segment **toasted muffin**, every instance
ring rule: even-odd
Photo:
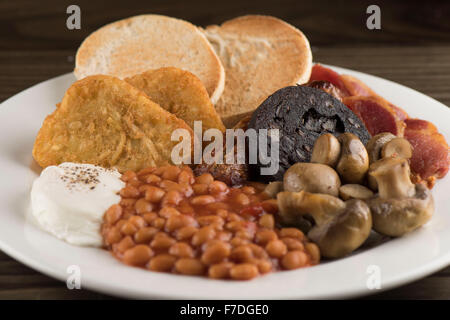
[[[172,67],[161,68],[147,71],[124,80],[141,90],[150,97],[151,100],[157,103],[163,108],[183,120],[193,129],[194,127],[194,121],[201,121],[203,131],[212,128],[216,128],[224,132],[225,128],[209,97],[207,91],[201,81],[191,72]]]
[[[252,15],[247,15],[227,21],[220,25],[209,26],[204,31],[220,58],[225,69],[226,74],[225,89],[215,107],[227,127],[231,127],[245,115],[257,108],[261,102],[278,89],[288,86],[307,82],[311,73],[312,63],[312,55],[308,40],[301,31],[281,20],[270,16]]]
[[[33,150],[33,156],[40,166],[45,167],[65,162],[88,163],[108,168],[113,167],[122,172],[129,170],[139,170],[148,166],[158,166],[171,163],[171,155],[172,149],[179,141],[171,141],[171,136],[173,131],[180,128],[185,130],[191,137],[192,142],[193,132],[185,122],[168,112],[152,101],[143,93],[126,82],[112,76],[98,75],[87,77],[74,83],[66,92],[58,108],[46,118],[37,136]],[[186,157],[192,156],[187,153]]]
[[[74,72],[78,80],[90,75],[101,74],[112,75],[122,79],[136,75],[148,70],[168,66],[174,66],[191,72],[197,76],[205,86],[212,101],[216,102],[223,92],[225,75],[220,61],[207,39],[197,27],[188,22],[160,15],[140,15],[108,24],[94,32],[85,39],[79,48],[76,55],[76,66]]]

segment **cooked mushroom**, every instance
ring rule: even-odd
[[[381,156],[382,158],[393,157],[398,157],[402,158],[409,159],[412,157],[412,147],[408,140],[405,139],[400,137],[397,137],[384,144],[381,151]]]
[[[372,220],[369,208],[364,201],[358,200],[350,200],[345,202],[335,197],[324,194],[315,194],[302,191],[300,192],[280,192],[277,196],[280,217],[282,222],[287,221],[291,222],[306,215],[310,215],[314,219],[315,225],[308,233],[308,237],[316,243],[319,247],[322,255],[329,258],[338,258],[347,255],[362,245],[369,235],[372,227]]]
[[[271,182],[265,187],[264,192],[265,193],[270,197],[272,198],[276,198],[276,196],[279,192],[283,191],[283,182],[281,181],[274,181],[272,182]]]
[[[365,200],[373,197],[374,193],[368,188],[362,185],[356,184],[345,184],[347,185],[342,185],[339,189],[339,195],[341,199],[345,200],[354,199],[358,199]]]
[[[341,145],[341,153],[337,164],[336,169],[343,181],[347,183],[360,184],[362,183],[369,167],[369,163],[368,154],[364,144],[360,141],[358,137],[351,133],[346,132],[340,135],[338,139]]]
[[[339,192],[338,190],[341,184],[339,176],[334,169],[326,165],[314,163],[305,163],[301,162],[293,165],[284,173],[283,184],[284,190],[293,192],[303,190],[308,192],[329,194],[337,197]]]
[[[434,202],[430,191],[422,184],[413,184],[410,179],[410,168],[407,160],[402,158],[394,158],[390,157],[379,160],[371,166],[370,175],[375,178],[378,185],[378,196],[368,201],[370,207],[373,215],[374,229],[378,232],[390,236],[397,237],[416,229],[426,223],[431,217],[434,211]]]
[[[381,151],[384,145],[396,137],[395,135],[389,132],[383,132],[385,133],[380,133],[372,137],[367,144],[366,148],[368,153],[370,165],[371,164],[375,162],[381,158]]]
[[[339,159],[341,148],[340,144],[337,138],[333,135],[329,133],[325,133],[315,140],[310,162],[315,163],[319,163],[331,166],[331,167],[335,167]]]

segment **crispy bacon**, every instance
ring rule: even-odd
[[[340,75],[341,79],[346,89],[350,96],[354,96],[375,97],[384,100],[391,108],[396,115],[399,120],[403,120],[408,118],[408,114],[402,109],[389,102],[380,96],[360,80],[352,76],[348,75]]]
[[[390,132],[398,136],[403,136],[410,142],[414,149],[411,161],[411,169],[413,176],[415,182],[425,182],[430,189],[434,184],[436,179],[444,177],[448,173],[450,160],[448,145],[443,135],[439,133],[436,127],[431,123],[427,121],[419,119],[411,119],[404,110],[388,101],[380,96],[360,80],[349,75],[340,75],[332,70],[317,64],[313,67],[310,81],[328,81],[338,88],[342,96],[342,101],[357,115],[362,119],[370,134],[373,135],[383,132]]]
[[[336,72],[319,64],[315,64],[312,69],[312,70],[309,82],[316,81],[325,81],[329,82],[339,89],[340,90],[341,90],[344,96],[348,96],[350,95],[346,88],[344,83],[341,78],[339,74]]]
[[[449,149],[445,139],[442,134],[439,133],[434,125],[427,121],[419,119],[405,119],[406,127],[404,136],[411,144],[414,149],[410,163],[412,172],[417,175],[416,181],[424,180],[430,189],[433,186],[436,179],[442,178],[448,173],[450,160],[449,153]]]
[[[404,124],[396,115],[392,110],[391,106],[382,99],[375,97],[354,96],[350,97],[345,97],[342,102],[353,111],[364,123],[367,129],[372,136],[383,132],[390,132],[397,136],[403,136]]]

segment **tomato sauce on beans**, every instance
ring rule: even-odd
[[[277,228],[274,217],[278,210],[276,200],[270,198],[262,191],[265,185],[253,184],[238,188],[231,188],[207,173],[196,177],[189,167],[164,166],[157,168],[147,168],[137,172],[127,171],[120,178],[127,184],[120,192],[121,199],[120,203],[113,205],[106,211],[101,231],[106,248],[118,259],[126,264],[158,272],[165,272],[188,275],[204,276],[216,279],[248,280],[271,271],[289,270],[310,266],[319,263],[320,255],[318,247],[307,239],[300,230],[293,228]]]

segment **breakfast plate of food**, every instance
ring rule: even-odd
[[[0,249],[24,264],[59,280],[70,281],[75,271],[82,288],[128,298],[219,299],[305,299],[353,297],[371,294],[419,279],[450,264],[450,180],[446,175],[449,167],[450,109],[436,100],[394,82],[352,70],[314,63],[308,39],[296,28],[276,18],[265,16],[242,16],[219,25],[200,28],[185,21],[157,15],[143,15],[111,23],[92,33],[78,48],[74,72],[42,82],[3,102],[0,109],[0,167],[2,172],[0,200]]]

